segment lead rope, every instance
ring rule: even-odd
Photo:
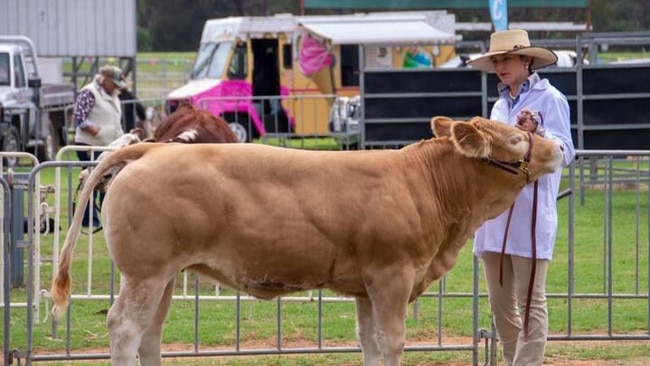
[[[73,215],[76,208],[77,202],[79,194],[84,183],[80,181],[77,186],[75,191],[73,195],[72,206],[72,211]],[[94,191],[91,195],[92,206],[96,209],[99,214],[100,212],[100,206],[96,201],[94,195]],[[91,205],[89,201],[87,205]]]
[[[502,245],[500,260],[499,283],[502,288],[503,286],[503,266],[505,255],[506,243],[510,225],[515,203],[513,203],[510,208],[509,211],[506,224]]]
[[[76,210],[77,201],[80,190],[82,186],[82,182],[80,181],[77,186],[75,191],[73,195],[72,206],[72,212],[74,215],[75,208]]]
[[[531,235],[532,257],[532,263],[528,290],[524,317],[524,340],[528,341],[528,331],[529,325],[530,307],[536,271],[537,250],[536,239],[537,205],[538,201],[538,181],[534,181],[534,190],[532,211],[531,224]],[[509,228],[514,208],[514,202],[509,211],[502,246],[500,261],[500,265],[499,282],[502,287],[503,285],[503,261],[504,263],[506,245]]]

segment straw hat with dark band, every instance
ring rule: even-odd
[[[529,56],[533,57],[532,63],[530,69],[535,70],[557,63],[557,56],[552,50],[541,47],[531,47],[528,33],[524,30],[506,30],[493,33],[490,38],[490,47],[488,52],[481,56],[467,63],[473,67],[487,72],[494,71],[494,65],[491,57],[497,55],[511,54],[516,55]]]

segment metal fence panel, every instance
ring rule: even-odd
[[[565,172],[563,188],[573,193],[559,201],[560,226],[554,259],[549,270],[566,274],[566,279],[546,284],[549,303],[551,341],[616,340],[650,340],[650,295],[650,241],[648,232],[650,228],[650,151],[583,151]],[[185,322],[193,329],[184,341],[189,347],[183,351],[165,351],[164,357],[206,357],[359,352],[359,347],[342,345],[330,336],[327,313],[340,305],[350,316],[348,334],[354,334],[353,307],[350,299],[319,291],[300,293],[270,302],[258,301],[246,295],[210,285],[191,275],[180,274],[173,307],[189,309],[182,314],[192,314],[190,319],[174,317],[168,321]],[[77,316],[88,309],[103,312],[110,305],[119,286],[119,273],[91,264],[98,261],[107,261],[102,235],[90,235],[77,247],[76,258],[87,258],[85,285],[73,293],[70,311],[62,324],[54,323],[49,316],[49,271],[42,271],[58,253],[58,245],[68,224],[79,170],[93,163],[70,161],[63,150],[57,162],[41,163],[29,173],[32,180],[48,170],[55,169],[54,232],[40,235],[44,250],[53,257],[35,255],[41,250],[35,244],[35,238],[29,238],[27,301],[25,314],[17,307],[5,307],[4,328],[8,334],[11,320],[22,319],[27,322],[27,344],[14,344],[16,337],[4,336],[4,352],[15,359],[24,359],[29,363],[39,361],[105,359],[109,357],[106,340],[98,353],[88,353],[74,343],[86,336]],[[494,365],[498,339],[492,329],[480,264],[467,247],[464,255],[444,279],[434,284],[411,308],[409,320],[414,328],[419,322],[434,330],[434,335],[422,342],[408,342],[407,351],[428,352],[448,351],[468,352],[476,366],[482,358]],[[468,319],[466,332],[472,340],[459,341],[456,332],[444,328],[445,318],[465,314]],[[252,323],[265,321],[269,340],[253,348],[246,340]],[[33,341],[36,335],[62,339],[62,351],[34,352]],[[311,342],[297,344],[291,341],[293,322],[304,323],[304,332],[315,332]],[[228,330],[226,346],[214,346],[202,330],[207,328],[214,332],[225,324]],[[600,319],[582,319],[585,307],[603,309]],[[39,211],[30,208],[28,221],[38,223]],[[297,307],[308,314],[304,319],[289,310]],[[33,202],[41,200],[35,195],[28,202],[28,207],[39,207]],[[585,216],[585,211],[592,217],[588,223],[576,220]],[[621,233],[631,226],[635,234]],[[594,225],[602,235],[593,237]],[[76,283],[83,283],[85,279],[76,277]],[[260,311],[263,319],[252,316]],[[486,348],[479,347],[484,339]]]

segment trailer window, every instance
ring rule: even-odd
[[[207,43],[201,44],[192,74],[192,78],[221,78],[227,63],[229,54],[232,46],[232,42],[225,42],[221,43]]]
[[[229,67],[228,72],[229,78],[233,80],[245,80],[247,76],[247,50],[245,42],[241,42],[236,45]]]
[[[358,45],[341,45],[341,65],[341,86],[359,86],[359,51],[358,53],[359,47]]]
[[[283,67],[286,69],[292,69],[292,60],[293,62],[292,55],[292,44],[285,44],[282,46],[283,58]]]
[[[0,85],[9,85],[9,55],[6,53],[0,53]]]
[[[24,87],[28,84],[27,83],[25,79],[25,74],[22,61],[19,55],[15,55],[14,58],[14,65],[15,79],[16,87]]]

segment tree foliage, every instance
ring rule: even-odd
[[[592,0],[592,15],[594,30],[601,32],[632,31],[650,30],[650,2],[646,1],[630,0],[608,1],[610,0]]]
[[[300,0],[137,0],[138,36],[138,46],[140,50],[165,51],[193,51],[197,49],[204,23],[208,19],[232,16],[255,16],[282,13],[299,14]],[[634,0],[591,0],[591,9],[543,8],[510,8],[508,14],[510,22],[567,22],[586,23],[590,21],[595,32],[633,31],[650,30],[650,2]],[[458,22],[490,22],[487,0],[485,9],[457,9],[453,11]],[[486,34],[466,34],[463,39],[484,39]],[[331,9],[325,13],[334,14],[343,12],[336,9]],[[563,37],[567,35],[554,33],[554,37]],[[307,9],[306,14],[315,14]]]

